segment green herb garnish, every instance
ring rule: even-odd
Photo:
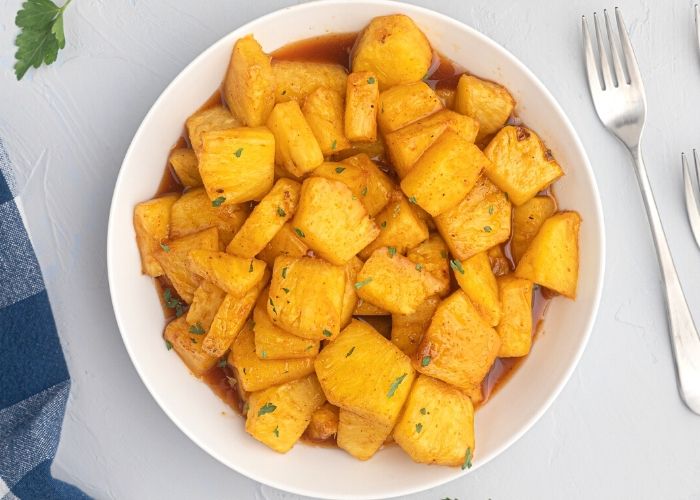
[[[254,267],[253,265],[254,261],[255,260],[251,259],[248,272],[251,273],[254,271]]]
[[[483,229],[485,232],[490,233],[492,230],[491,226],[487,226],[489,225],[485,226],[484,225]]]
[[[169,351],[170,350],[173,348],[173,344],[168,340],[165,340],[166,349]]]
[[[267,357],[267,354],[265,350],[264,349],[261,353],[261,358],[264,359]]]
[[[346,358],[350,356],[354,352],[355,348],[355,346],[353,346],[346,354],[345,356]]]
[[[368,278],[362,281],[358,282],[357,281],[354,285],[356,289],[359,289],[368,284],[372,281],[372,277],[368,277]]]
[[[294,228],[295,233],[301,238],[305,238],[305,234],[304,233],[301,229],[297,228]]]
[[[205,331],[199,322],[190,326],[188,331],[193,334],[200,335],[204,334],[206,332]]]
[[[290,289],[286,288],[282,288],[285,293],[288,294],[290,291]]]
[[[383,221],[380,225],[382,229],[386,228],[387,224],[387,220]]]
[[[164,298],[166,306],[171,309],[175,309],[176,317],[181,317],[184,313],[184,304],[178,299],[172,296],[172,291],[170,288],[166,288],[164,292]]]
[[[423,269],[423,265],[419,263],[415,265],[415,269],[419,271],[422,271]]]
[[[362,196],[366,196],[368,191],[368,190],[367,186],[364,186],[360,193]]]
[[[169,245],[166,244],[162,242],[161,241],[160,246],[166,253],[171,251]]]
[[[270,402],[266,402],[258,411],[258,416],[262,416],[273,412],[276,410],[277,406]]]
[[[336,167],[335,170],[335,172],[339,174],[343,172],[343,171],[347,169],[344,167]]]
[[[234,155],[238,158],[240,158],[243,152],[243,148],[238,148],[234,153]]]
[[[285,217],[286,215],[286,213],[283,208],[279,207],[277,209],[277,213],[279,217]]]
[[[415,426],[416,433],[420,433],[421,432],[423,427],[422,423],[417,423]]]
[[[452,259],[450,262],[450,266],[455,272],[459,272],[460,274],[464,275],[465,273],[464,269],[460,261],[456,260],[457,259]]]
[[[373,84],[377,81],[376,80],[373,76],[371,76],[367,79],[367,83],[369,84]]]
[[[443,259],[447,259],[448,257],[448,255],[446,251],[445,250],[441,250],[440,254]]]
[[[330,337],[332,336],[332,332],[326,329],[323,329],[323,332],[322,332],[325,337]]]
[[[420,409],[420,413],[423,415],[426,415],[427,411],[424,407]]]
[[[212,201],[212,206],[214,207],[218,207],[227,199],[223,196],[218,197]]]
[[[334,139],[331,145],[331,149],[334,150],[335,150],[337,145],[337,141],[335,140]]]
[[[273,431],[273,434],[277,437],[279,437],[279,428],[277,425]]]
[[[393,257],[396,253],[397,252],[396,247],[391,246],[387,248],[388,252],[388,255],[393,258]]]
[[[491,205],[488,207],[488,211],[489,215],[492,215],[494,213],[494,209],[493,205]]]
[[[387,398],[389,398],[393,397],[400,384],[401,384],[407,375],[406,373],[405,373],[395,379],[392,383],[387,394]]]
[[[426,366],[431,363],[431,356],[424,356],[421,361],[421,366],[425,367]]]
[[[469,446],[465,455],[465,459],[463,464],[462,466],[462,470],[473,467],[472,466],[472,459],[473,457],[471,448]]]
[[[217,366],[220,368],[223,368],[227,366],[227,359],[224,357],[217,362]]]
[[[281,272],[281,275],[283,279],[286,279],[287,271],[288,268],[286,267],[284,267]]]
[[[416,200],[415,196],[412,196],[408,198],[408,201],[413,204],[417,204],[417,200]]]

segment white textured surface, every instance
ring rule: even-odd
[[[66,13],[67,47],[53,66],[31,73],[19,84],[13,77],[13,16],[21,0],[0,0],[0,133],[17,168],[16,176],[30,229],[47,284],[74,385],[53,473],[100,498],[222,497],[280,499],[293,496],[259,485],[225,468],[196,447],[161,412],[139,380],[125,352],[113,317],[106,280],[105,257],[106,220],[113,186],[125,149],[144,114],[168,82],[196,55],[227,32],[253,18],[294,2],[261,0],[255,2],[148,0],[113,1],[77,0]],[[591,106],[582,72],[579,15],[614,6],[597,0],[508,2],[502,0],[438,1],[416,1],[473,26],[505,46],[534,71],[562,104],[586,146],[602,192],[608,235],[608,269],[600,315],[588,349],[568,386],[540,422],[506,453],[470,476],[412,498],[700,498],[700,418],[687,411],[677,396],[657,268],[637,186],[626,153],[599,124]],[[693,40],[692,1],[657,2],[620,1],[640,63],[649,102],[645,155],[666,230],[693,311],[700,307],[700,256],[691,238],[683,210],[679,153],[700,144],[694,118],[700,106],[700,66]]]

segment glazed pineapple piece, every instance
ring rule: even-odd
[[[330,403],[326,402],[312,414],[310,422],[305,432],[307,437],[311,440],[319,442],[328,440],[333,438],[338,434],[339,414],[339,409]]]
[[[407,258],[417,265],[421,266],[421,270],[430,274],[439,282],[439,286],[435,293],[443,297],[449,294],[450,288],[449,258],[447,247],[443,239],[437,234],[431,234],[427,240],[408,251]]]
[[[459,390],[439,380],[421,374],[413,385],[402,414],[393,432],[394,439],[413,460],[420,463],[470,467],[474,449],[474,410],[471,400]]]
[[[271,63],[276,83],[276,102],[285,102],[293,100],[301,105],[309,95],[320,88],[326,88],[344,96],[346,90],[347,74],[346,69],[339,64],[299,61],[276,60]]]
[[[520,357],[529,354],[532,342],[532,284],[529,280],[505,276],[498,279],[499,295],[503,310],[502,316],[496,330],[501,340],[501,344],[498,357]]]
[[[499,324],[501,317],[501,306],[499,296],[499,289],[488,256],[484,251],[463,261],[452,260],[450,264],[454,272],[455,277],[460,287],[467,295],[486,323],[494,327]]]
[[[300,177],[311,171],[323,162],[323,153],[297,102],[293,101],[276,104],[269,116],[266,124],[274,136],[275,142],[275,162],[295,176]]]
[[[199,157],[202,150],[202,135],[208,132],[226,130],[243,126],[241,121],[235,118],[228,109],[219,105],[196,111],[186,120],[186,128],[190,142],[196,157]]]
[[[155,277],[163,275],[163,270],[154,255],[169,236],[171,207],[179,197],[175,193],[139,203],[134,210],[133,222],[142,265],[142,273]]]
[[[523,204],[513,209],[513,233],[511,243],[511,250],[513,258],[517,264],[544,222],[556,212],[556,204],[553,198],[546,196],[536,196]]]
[[[198,161],[194,150],[187,148],[176,148],[171,151],[168,160],[168,162],[172,168],[181,184],[186,187],[197,187],[202,186],[202,180],[198,168]]]
[[[338,447],[344,450],[356,458],[363,460],[367,460],[373,456],[381,447],[391,433],[392,427],[384,423],[377,422],[370,418],[364,417],[347,410],[340,409],[337,437],[337,443]]]
[[[315,374],[311,375],[257,392],[252,393],[249,400],[249,408],[246,421],[246,431],[258,440],[277,452],[284,453],[291,449],[302,435],[309,424],[314,412],[325,403],[325,398]]]
[[[189,252],[186,262],[186,266],[189,271],[213,283],[226,292],[236,297],[240,297],[262,281],[267,265],[262,261],[253,258],[249,259],[234,256],[218,251],[196,249]]]
[[[268,266],[272,267],[276,258],[280,256],[301,257],[307,254],[308,247],[301,238],[297,235],[291,222],[287,222],[282,227],[275,235],[265,247],[257,256],[257,258],[266,262]]]
[[[367,71],[355,72],[348,75],[345,102],[345,136],[351,141],[367,141],[372,142],[377,139],[377,119],[379,92],[379,86],[375,74]]]
[[[476,119],[480,125],[477,142],[497,132],[503,127],[512,113],[515,105],[515,101],[506,88],[496,83],[478,78],[471,75],[464,74],[460,77],[455,95],[454,109],[458,112]]]
[[[391,341],[408,356],[412,356],[415,352],[422,339],[424,333],[428,327],[439,303],[440,299],[437,295],[433,295],[424,300],[416,309],[414,313],[408,314],[392,314],[392,318]]]
[[[434,90],[424,82],[420,81],[408,84],[395,86],[381,93],[379,99],[378,125],[383,134],[387,134],[403,127],[415,121],[440,111],[443,107],[440,99]]]
[[[214,366],[217,361],[217,357],[212,356],[202,350],[202,335],[190,331],[191,327],[183,316],[172,321],[167,325],[164,333],[164,337],[169,349],[171,345],[190,370],[197,376],[201,376]]]
[[[302,107],[302,112],[318,143],[324,156],[328,156],[350,147],[350,143],[345,136],[344,127],[344,102],[343,95],[331,89],[324,87],[319,87],[307,96]]]
[[[341,316],[341,329],[345,327],[349,323],[352,318],[353,314],[358,314],[355,312],[358,302],[357,291],[355,287],[357,275],[363,266],[363,262],[358,257],[353,257],[345,266],[345,275],[346,279],[345,284],[345,290],[342,303]]]
[[[195,326],[196,329],[200,329],[204,331],[209,331],[211,325],[221,304],[226,296],[226,292],[209,281],[203,280],[194,293],[193,299],[186,316],[188,324]]]

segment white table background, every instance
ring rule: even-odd
[[[295,1],[75,0],[65,14],[67,46],[53,66],[31,72],[19,83],[12,72],[15,30],[13,19],[21,0],[0,0],[0,134],[16,167],[16,178],[33,241],[41,264],[73,383],[60,446],[53,468],[54,474],[98,498],[225,498],[287,499],[296,497],[259,484],[224,467],[193,444],[159,409],[140,381],[124,349],[111,308],[106,275],[105,248],[108,208],[121,160],[138,125],[158,94],[197,54],[235,27]],[[545,416],[511,449],[470,476],[410,498],[610,498],[667,499],[700,498],[700,418],[687,411],[677,394],[657,265],[636,182],[627,153],[597,122],[584,81],[580,37],[580,15],[615,5],[601,1],[420,0],[415,2],[463,21],[499,42],[529,66],[560,102],[584,142],[600,186],[607,225],[607,265],[605,289],[599,315],[589,346],[570,382]],[[620,0],[646,85],[649,108],[644,151],[654,192],[691,307],[700,323],[700,254],[691,237],[683,207],[680,153],[700,146],[697,119],[700,102],[700,61],[693,37],[692,0]]]

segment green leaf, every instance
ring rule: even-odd
[[[273,431],[273,434],[277,437],[279,437],[279,428],[277,425]]]
[[[286,295],[287,294],[290,292],[290,289],[288,288],[282,288]]]
[[[425,407],[424,407],[420,409],[420,413],[423,415],[426,415],[427,411]]]
[[[408,201],[412,204],[417,204],[417,201],[415,196],[412,196],[408,198]]]
[[[254,260],[252,259],[251,259],[248,272],[251,273],[254,271],[254,267],[253,264]]]
[[[227,359],[225,356],[218,361],[217,365],[219,368],[223,368],[227,366]]]
[[[364,186],[362,190],[361,189],[361,194],[362,196],[366,196],[368,192],[368,190],[367,186]]]
[[[386,228],[387,224],[387,220],[383,221],[380,225],[382,229]]]
[[[212,201],[212,206],[215,207],[219,207],[222,203],[226,201],[226,198],[223,196],[221,196]]]
[[[243,148],[238,148],[234,153],[234,155],[238,158],[240,158],[243,152]]]
[[[59,50],[65,48],[65,38],[63,22],[63,16],[61,15],[56,18],[52,24],[51,28],[51,32],[57,40]]]
[[[322,332],[325,337],[330,337],[332,336],[332,332],[326,329],[323,329],[323,332]]]
[[[405,373],[395,379],[392,383],[387,394],[387,398],[389,398],[393,397],[400,384],[401,384],[407,375],[406,373]]]
[[[367,81],[368,84],[373,84],[377,81],[376,80],[375,78],[371,76],[371,77],[368,78]]]
[[[59,13],[62,10],[50,0],[27,0],[22,5],[22,9],[16,13],[15,22],[17,27],[38,30],[48,27]]]
[[[170,341],[166,340],[165,341],[166,348],[168,351],[171,350],[173,348],[173,344]]]
[[[472,460],[473,456],[471,447],[468,447],[466,453],[464,462],[462,466],[462,470],[473,467],[472,466]]]
[[[334,139],[331,145],[331,149],[334,150],[336,149],[337,144],[337,140]]]
[[[424,356],[421,361],[421,366],[425,367],[426,366],[431,363],[431,356]]]
[[[286,267],[284,267],[281,272],[281,275],[283,279],[286,279],[287,271],[288,268]]]
[[[460,274],[464,275],[465,273],[464,269],[460,261],[454,259],[450,261],[450,266],[455,272],[459,272]]]
[[[261,358],[263,359],[267,358],[267,354],[265,350],[264,349],[261,353]]]
[[[286,213],[283,208],[279,207],[277,209],[277,213],[279,217],[285,217],[286,215]]]
[[[166,253],[171,251],[169,245],[166,244],[162,242],[161,241],[160,246]]]
[[[301,238],[304,238],[305,236],[304,232],[300,229],[298,228],[294,228],[295,233]]]
[[[489,225],[485,226],[484,226],[483,230],[488,233],[490,233],[492,230],[491,226],[487,226]]]
[[[388,255],[393,258],[393,257],[396,253],[397,252],[396,247],[391,246],[387,248],[388,252]]]
[[[354,285],[356,289],[359,289],[368,284],[372,281],[372,277],[368,277],[368,278],[362,281],[358,282],[357,281]]]
[[[419,263],[415,265],[415,269],[419,271],[422,271],[423,269],[423,265]]]
[[[489,215],[492,215],[494,213],[494,209],[493,205],[491,205],[488,207],[488,211]]]
[[[346,358],[350,356],[354,352],[355,348],[355,346],[353,346],[346,354],[345,356]]]
[[[193,334],[200,335],[204,334],[206,332],[205,331],[199,322],[195,324],[190,326],[188,331]]]
[[[418,423],[415,425],[416,433],[420,433],[421,432],[423,427],[422,423]]]
[[[346,168],[344,167],[336,167],[335,170],[335,172],[339,174],[343,172]]]
[[[262,416],[266,414],[274,412],[276,410],[277,406],[270,402],[266,402],[258,411],[258,416]]]

